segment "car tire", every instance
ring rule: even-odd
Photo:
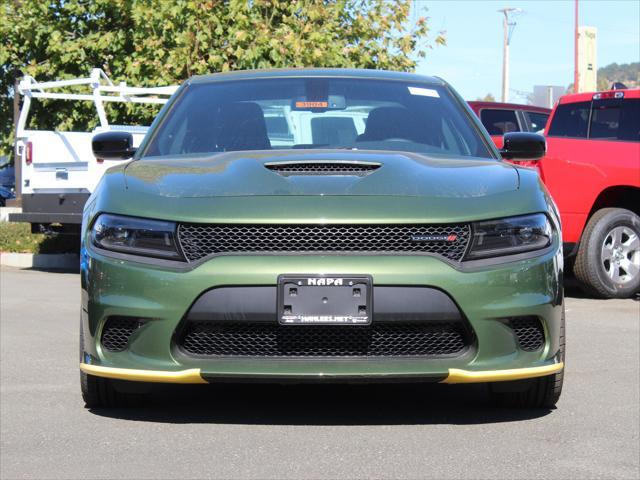
[[[549,409],[554,408],[562,393],[564,374],[564,369],[554,374],[528,380],[509,382],[498,382],[489,384],[490,392],[494,404],[501,407],[512,408],[540,408]],[[560,328],[559,350],[561,362],[565,362],[565,312],[563,306]]]
[[[81,370],[80,373],[80,381],[82,397],[85,403],[85,408],[98,408],[103,407],[110,408],[133,407],[142,405],[146,398],[143,394],[123,392],[117,389],[114,381],[110,379],[87,374]],[[84,351],[84,339],[82,322],[81,320],[80,331],[80,352],[81,362]]]
[[[640,217],[629,210],[618,208],[605,208],[595,212],[588,222],[583,233],[574,266],[574,273],[585,291],[590,294],[602,298],[628,298],[640,290]],[[625,270],[626,266],[630,271]]]

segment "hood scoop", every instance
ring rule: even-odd
[[[311,161],[309,162],[273,162],[263,164],[266,168],[284,177],[295,176],[366,176],[378,169],[382,165],[379,163],[361,162]]]

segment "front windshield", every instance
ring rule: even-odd
[[[406,151],[433,155],[493,158],[477,129],[447,89],[439,85],[406,82],[347,78],[307,77],[228,81],[190,84],[177,100],[152,136],[141,157],[161,157],[200,156],[218,152],[283,149],[349,149]]]

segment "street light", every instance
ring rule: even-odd
[[[515,20],[509,16],[523,12],[520,8],[506,7],[497,11],[503,13],[503,29],[504,33],[503,42],[503,62],[502,85],[502,102],[508,102],[509,80],[509,47],[512,34],[516,24]]]

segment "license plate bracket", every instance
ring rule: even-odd
[[[278,293],[277,306],[279,323],[283,325],[370,325],[372,320],[372,277],[364,275],[330,275],[279,275],[278,280]]]

